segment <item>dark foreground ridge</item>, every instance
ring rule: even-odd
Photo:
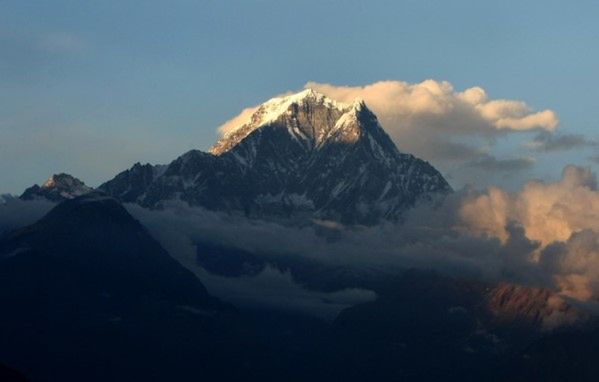
[[[345,309],[332,323],[294,313],[259,308],[239,310],[210,296],[199,279],[175,261],[115,199],[97,191],[60,203],[36,223],[17,230],[0,239],[0,304],[3,308],[0,329],[0,360],[33,381],[77,381],[186,380],[253,381],[277,380],[294,381],[435,380],[564,380],[574,375],[581,380],[593,380],[599,371],[596,361],[599,330],[595,322],[567,304],[558,307],[552,303],[553,291],[508,285],[493,285],[448,278],[431,272],[413,271],[358,277],[303,263],[297,280],[318,289],[332,277],[347,285],[375,290],[379,299]],[[216,272],[243,274],[246,262],[261,266],[250,254],[219,247],[218,255],[241,263],[232,264],[213,259],[208,268]],[[570,319],[574,324],[555,330],[546,330],[547,319],[555,316]],[[213,248],[202,246],[203,256],[216,256]],[[20,379],[20,374],[0,368],[0,372]]]
[[[94,192],[61,203],[35,224],[18,230],[0,241],[0,304],[3,308],[0,329],[0,359],[23,373],[33,381],[176,380],[195,374],[192,370],[202,370],[202,375],[234,378],[236,373],[244,373],[252,345],[243,343],[248,337],[240,333],[242,327],[235,309],[210,296],[200,281],[170,256],[116,200],[101,193]]]

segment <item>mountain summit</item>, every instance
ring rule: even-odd
[[[43,186],[34,185],[26,189],[20,197],[22,200],[42,199],[46,199],[57,202],[77,197],[88,193],[92,191],[92,188],[88,187],[80,180],[68,174],[61,173],[50,176],[42,185]]]
[[[439,172],[426,162],[399,151],[363,101],[357,100],[351,104],[340,103],[312,90],[308,89],[298,93],[271,99],[258,107],[247,120],[229,130],[207,153],[195,150],[186,153],[159,171],[137,165],[99,187],[125,202],[135,202],[147,207],[156,207],[166,200],[177,199],[209,209],[243,213],[252,217],[279,216],[330,219],[347,223],[373,224],[382,219],[396,219],[419,200],[428,199],[435,194],[451,192],[451,188]],[[133,179],[144,179],[143,187]],[[142,171],[149,176],[140,176]]]
[[[255,130],[268,125],[277,123],[286,127],[290,135],[299,141],[308,149],[316,148],[326,141],[337,127],[337,123],[344,114],[352,115],[352,110],[363,107],[363,102],[357,100],[352,106],[336,102],[310,89],[298,93],[284,97],[274,98],[259,106],[249,119],[242,124],[230,130],[211,148],[210,152],[216,155],[220,155],[232,149]]]

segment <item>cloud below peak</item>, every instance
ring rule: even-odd
[[[518,192],[509,192],[494,186],[483,191],[466,188],[449,195],[440,205],[422,204],[407,212],[403,224],[387,223],[372,227],[350,227],[322,222],[299,226],[257,220],[190,207],[181,202],[166,203],[163,210],[148,210],[136,205],[127,205],[128,211],[148,228],[154,236],[177,260],[200,276],[214,293],[241,301],[249,298],[255,303],[271,305],[285,305],[289,295],[298,301],[297,310],[309,309],[322,316],[331,317],[349,302],[369,301],[375,296],[369,291],[344,289],[340,293],[314,292],[292,274],[268,268],[256,277],[250,275],[239,280],[208,274],[198,265],[196,243],[206,241],[247,251],[267,262],[290,264],[288,259],[297,259],[299,264],[319,264],[318,269],[360,270],[388,273],[409,268],[433,269],[451,276],[480,279],[495,282],[504,281],[551,288],[563,296],[585,302],[599,299],[599,193],[595,174],[588,168],[565,166],[561,179],[555,182],[530,181]],[[51,205],[8,198],[0,207],[0,232],[28,224],[47,212]],[[277,295],[267,295],[264,285],[276,285]]]

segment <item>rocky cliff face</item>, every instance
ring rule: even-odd
[[[142,196],[155,179],[163,173],[167,166],[154,166],[147,163],[143,165],[139,162],[134,164],[131,168],[120,173],[109,182],[105,183],[100,187],[107,193],[124,201],[136,201]]]
[[[136,165],[100,186],[103,190],[125,202],[135,202],[147,207],[156,207],[168,200],[177,199],[208,209],[242,213],[252,217],[284,216],[328,219],[351,223],[371,224],[383,219],[397,219],[401,213],[419,201],[450,192],[451,188],[439,172],[429,164],[408,154],[400,153],[378,122],[376,116],[359,100],[350,105],[339,103],[309,89],[290,96],[274,98],[259,106],[250,118],[224,135],[212,148],[209,153],[193,150],[181,156],[164,168]]]
[[[524,326],[528,325],[537,326],[547,329],[568,324],[585,322],[590,318],[587,313],[569,304],[555,292],[547,289],[528,287],[507,283],[500,283],[486,294],[485,299],[487,308],[498,324],[508,324]]]

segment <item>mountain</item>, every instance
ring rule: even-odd
[[[243,328],[233,308],[209,295],[202,283],[190,272],[173,259],[115,199],[97,191],[60,203],[36,223],[12,232],[0,240],[0,304],[2,311],[0,330],[0,359],[36,381],[63,380],[183,380],[199,373],[210,379],[218,376],[225,379],[248,373],[246,364],[255,365],[247,354],[253,351],[252,337],[243,334]]]
[[[152,165],[147,163],[143,165],[137,161],[131,168],[120,173],[109,182],[104,183],[100,188],[108,194],[116,196],[121,200],[131,202],[136,201],[144,194],[147,189],[159,176],[163,174],[167,167],[163,165]]]
[[[43,183],[41,187],[36,184],[26,189],[20,197],[22,200],[45,199],[57,202],[68,199],[72,199],[78,196],[86,194],[92,191],[92,188],[88,187],[80,180],[68,174],[60,173],[51,176]]]
[[[323,351],[332,354],[331,362],[341,375],[338,380],[385,380],[391,375],[398,380],[495,381],[530,380],[566,380],[575,378],[551,377],[551,369],[539,369],[534,365],[544,363],[544,367],[550,367],[549,357],[557,358],[559,347],[568,344],[568,364],[563,362],[552,370],[575,375],[577,369],[597,371],[596,360],[597,346],[590,347],[591,340],[585,340],[584,348],[578,349],[572,346],[573,336],[578,339],[583,332],[595,336],[598,331],[597,320],[591,321],[588,314],[564,302],[558,306],[551,298],[557,298],[557,293],[548,289],[532,288],[505,283],[496,285],[450,278],[427,271],[411,270],[401,276],[381,292],[377,300],[348,308],[339,315],[333,324],[331,339]],[[555,329],[548,327],[552,319],[562,319],[562,327]],[[540,349],[540,344],[552,343],[551,347]],[[535,361],[528,359],[534,351]],[[585,376],[579,380],[594,380]],[[523,375],[534,376],[527,379]]]
[[[172,162],[165,168],[137,165],[98,187],[124,202],[135,202],[147,207],[157,207],[167,200],[178,199],[208,209],[242,213],[251,217],[274,216],[330,219],[348,223],[372,224],[382,219],[396,219],[407,209],[419,201],[450,192],[451,188],[439,172],[428,163],[399,151],[380,125],[376,117],[361,100],[349,105],[339,103],[309,89],[289,96],[274,98],[259,106],[248,120],[228,131],[212,148],[208,153],[195,150],[186,153]]]

